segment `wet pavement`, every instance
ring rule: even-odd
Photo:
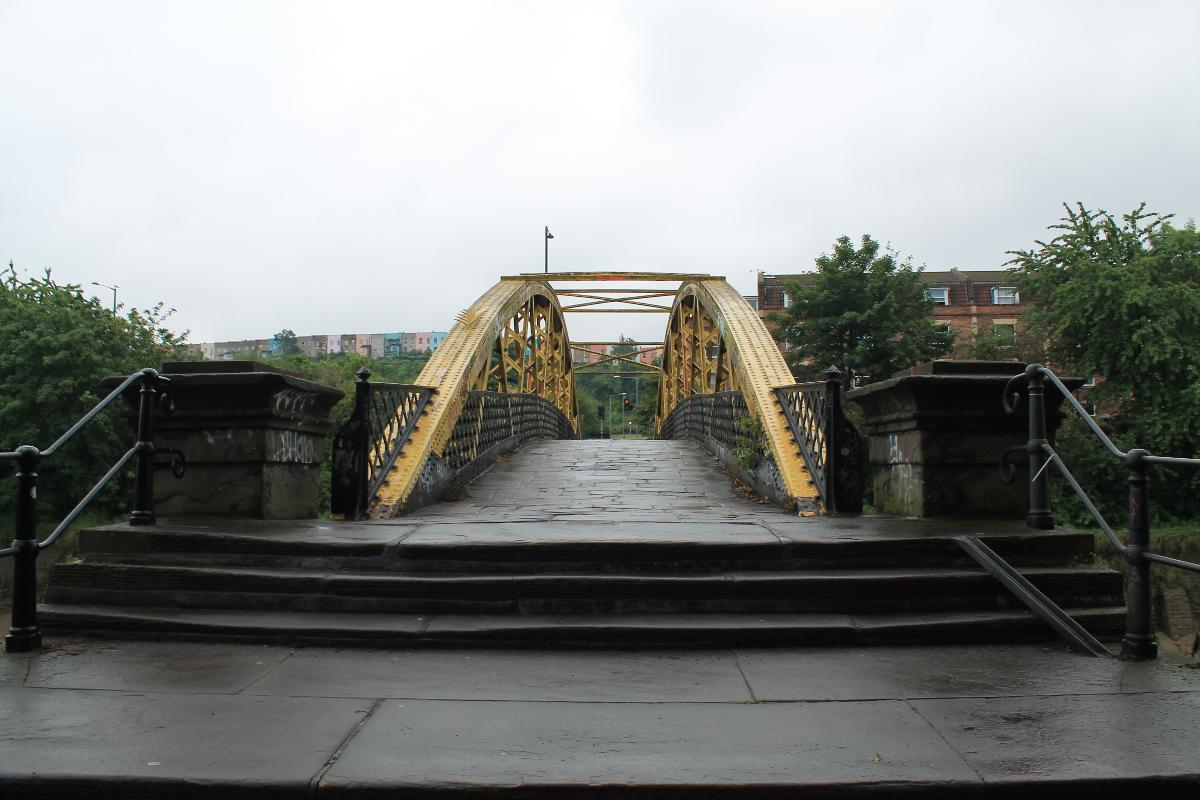
[[[1064,790],[1063,781],[1087,785],[1092,795],[1133,785],[1163,788],[1200,782],[1200,669],[1169,657],[1152,664],[1096,659],[1033,645],[953,647],[618,652],[453,650],[387,651],[71,639],[35,655],[5,655],[0,661],[0,795],[36,789],[40,798],[111,790],[123,797],[182,796],[351,796],[396,792],[491,796],[626,796],[688,796],[814,792],[819,796],[1016,796]]]
[[[370,795],[417,797],[1059,797],[1087,791],[1089,797],[1126,796],[1132,790],[1194,791],[1200,783],[1200,670],[1176,657],[1146,664],[1096,659],[1037,645],[624,651],[342,649],[56,638],[42,653],[0,656],[0,796],[162,798],[360,797]],[[673,545],[825,543],[963,533],[1021,535],[1021,523],[803,518],[741,496],[708,454],[686,441],[534,442],[480,476],[457,502],[441,503],[399,520],[364,523],[250,523],[233,532],[217,520],[166,520],[158,534],[222,536],[221,551],[240,552],[238,537],[277,539],[280,552],[306,552],[309,544],[356,556],[404,545],[515,544],[606,547],[631,542]]]

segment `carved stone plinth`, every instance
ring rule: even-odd
[[[1024,401],[1013,416],[1004,413],[1002,392],[1008,379],[1024,370],[1024,365],[1014,362],[961,361],[939,360],[902,372],[889,379],[848,392],[847,400],[861,408],[866,418],[862,433],[867,437],[875,511],[909,517],[959,516],[1025,518],[1028,506],[1028,459],[1023,451],[1010,459],[1019,467],[1010,485],[1001,480],[1000,463],[1007,449],[1025,444],[1028,438],[1027,408]],[[1051,388],[1046,391],[1047,432],[1051,442],[1059,424],[1061,396]],[[1071,390],[1083,383],[1078,379],[1063,379]]]
[[[175,405],[175,413],[156,415],[155,445],[161,450],[180,450],[186,461],[186,473],[180,481],[164,473],[155,478],[155,507],[160,516],[207,515],[275,519],[313,518],[319,515],[320,477],[332,407],[344,396],[342,391],[311,382],[294,374],[252,361],[178,362],[165,364],[164,373],[172,382],[169,391]]]

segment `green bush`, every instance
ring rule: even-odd
[[[98,300],[84,296],[80,286],[56,283],[48,270],[41,278],[23,278],[11,265],[0,274],[0,398],[0,450],[8,451],[25,444],[45,449],[101,399],[99,384],[106,375],[127,374],[144,367],[161,368],[164,361],[175,358],[187,335],[174,333],[165,326],[173,310],[164,310],[162,304],[146,310],[113,311]],[[64,516],[127,449],[132,441],[130,427],[116,405],[40,466],[38,496],[41,520],[57,520]],[[132,494],[130,473],[111,484],[92,506],[98,514],[115,514],[125,509]],[[0,514],[10,519],[16,502],[11,483],[0,489]]]

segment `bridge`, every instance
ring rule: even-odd
[[[998,414],[1005,374],[977,375],[979,364],[905,379],[896,391],[863,390],[872,453],[913,451],[920,462],[874,465],[877,493],[901,484],[899,516],[862,516],[863,442],[844,414],[840,375],[797,385],[761,319],[724,279],[712,275],[590,272],[504,276],[465,311],[412,385],[379,383],[360,373],[351,419],[332,437],[331,521],[314,519],[326,413],[342,393],[248,364],[178,365],[168,385],[151,370],[119,381],[105,403],[124,395],[139,405],[139,441],[124,459],[139,462],[138,494],[129,524],[82,531],[79,559],[54,565],[43,606],[34,608],[32,561],[71,521],[40,543],[29,533],[4,554],[17,556],[20,585],[8,648],[34,649],[42,629],[143,636],[319,643],[619,646],[997,641],[1062,636],[1077,648],[1103,656],[1128,619],[1143,620],[1149,603],[1125,604],[1121,574],[1089,565],[1092,535],[1056,528],[1032,493],[1026,525],[1018,519],[986,519],[990,505],[1012,512],[989,449],[1012,441],[985,431],[987,414],[944,409],[903,410],[901,395],[948,397]],[[589,369],[572,356],[597,345],[569,336],[568,316],[614,311],[665,316],[664,336],[631,355],[597,353],[625,368],[657,371],[655,439],[581,441],[575,378]],[[1125,646],[1152,656],[1153,643],[1141,622],[1126,624]],[[153,478],[153,457],[169,452],[180,483]],[[36,480],[37,448],[18,451],[19,480]],[[1044,491],[1043,460],[1030,449],[1034,488]],[[156,410],[159,391],[174,399]],[[658,353],[651,366],[637,355]]]
[[[52,445],[0,454],[18,465],[16,539],[12,621],[0,670],[0,736],[11,745],[0,758],[0,787],[66,797],[85,791],[154,798],[188,784],[189,797],[388,793],[529,797],[561,792],[599,797],[801,795],[1045,796],[1069,786],[1107,796],[1114,787],[1162,790],[1195,784],[1196,675],[1165,665],[1117,661],[1106,643],[1119,638],[1132,660],[1156,656],[1147,571],[1150,561],[1189,566],[1148,550],[1147,453],[1116,451],[1132,468],[1128,575],[1094,564],[1092,533],[1055,527],[1046,498],[1047,469],[1067,470],[1048,442],[1058,414],[1042,395],[1051,384],[1081,414],[1066,385],[1041,366],[939,364],[847,395],[863,412],[858,429],[846,420],[839,374],[797,385],[759,318],[726,282],[716,276],[575,273],[507,276],[469,307],[413,385],[379,383],[360,373],[350,421],[333,432],[326,416],[343,393],[255,364],[180,364],[112,380],[108,397]],[[654,439],[582,439],[572,352],[604,345],[570,338],[565,319],[614,307],[666,318],[657,364],[609,352],[600,357],[659,375]],[[37,465],[122,397],[138,420],[135,444],[45,539],[37,534]],[[75,557],[54,564],[39,604],[37,561],[116,473],[137,463],[130,522],[82,529]],[[316,515],[324,436],[332,433],[332,520]],[[869,450],[877,508],[895,513],[861,514],[863,452]],[[1008,489],[996,468],[1002,453],[1022,480]],[[1003,414],[1022,393],[1029,427]],[[79,636],[152,640],[102,647]],[[43,629],[63,646],[39,652]]]
[[[360,387],[359,413],[336,447],[339,478],[334,511],[351,518],[396,516],[435,501],[491,463],[496,453],[536,437],[573,438],[580,430],[574,376],[591,364],[573,364],[572,352],[588,351],[630,369],[659,372],[656,425],[659,437],[698,436],[732,470],[780,506],[808,513],[838,509],[837,484],[855,476],[825,469],[837,451],[833,427],[844,425],[835,397],[826,397],[831,381],[798,386],[761,318],[723,278],[709,275],[619,272],[575,272],[505,276],[463,313],[412,387]],[[668,317],[662,341],[623,356],[597,352],[594,343],[571,340],[566,322],[567,314],[660,314]],[[858,510],[858,486],[846,486],[840,510]],[[635,356],[657,352],[659,364],[650,366]],[[578,289],[579,283],[603,285]],[[668,288],[644,285],[675,284]]]

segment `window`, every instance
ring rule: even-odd
[[[948,287],[934,287],[926,289],[926,295],[928,299],[936,305],[949,305]]]
[[[790,306],[790,295],[786,290],[781,293],[782,299],[782,307],[786,309]]]
[[[994,287],[991,291],[993,304],[1002,305],[1015,305],[1020,303],[1018,290],[1014,287]]]
[[[1011,323],[997,322],[993,324],[993,331],[997,336],[1001,336],[1012,339],[1015,339],[1016,335],[1016,323]]]

